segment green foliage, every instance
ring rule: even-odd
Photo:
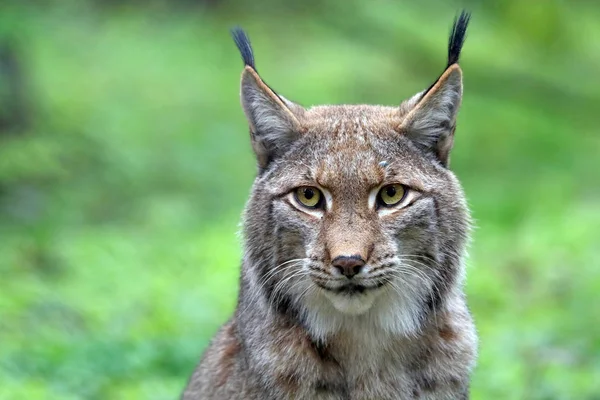
[[[305,105],[324,103],[395,103],[428,86],[444,67],[446,38],[458,5],[445,2],[370,1],[320,2],[201,2],[113,2],[85,1],[49,2],[46,9],[11,1],[0,7],[0,44],[7,40],[17,46],[30,105],[28,123],[21,128],[0,133],[0,396],[9,399],[157,399],[176,398],[211,336],[235,307],[240,253],[237,223],[255,171],[246,126],[237,98],[241,62],[227,31],[234,24],[245,26],[254,42],[258,68],[267,81],[283,94]],[[596,301],[600,286],[600,184],[598,123],[600,10],[592,4],[547,2],[542,5],[509,2],[469,2],[474,15],[461,62],[465,76],[465,96],[451,165],[464,184],[476,221],[466,289],[480,334],[480,359],[471,384],[473,399],[597,399],[600,395],[600,311]]]

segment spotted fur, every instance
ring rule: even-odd
[[[260,168],[244,214],[244,247],[238,304],[234,315],[215,336],[183,393],[183,399],[298,400],[440,399],[468,399],[469,378],[476,359],[477,338],[462,289],[470,220],[462,188],[448,165],[462,92],[462,72],[457,63],[469,18],[464,12],[456,21],[449,44],[449,65],[433,86],[395,107],[364,105],[321,106],[305,109],[275,93],[257,74],[248,37],[239,30],[234,36],[245,61],[241,87],[242,106],[249,122],[252,144]],[[310,209],[301,205],[294,193],[298,187],[316,187],[323,195],[322,208]],[[380,205],[380,188],[390,184],[403,184],[405,196],[392,208]],[[356,275],[349,278],[337,263],[343,258]]]

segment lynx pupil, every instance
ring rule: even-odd
[[[311,200],[314,196],[314,191],[310,188],[305,188],[304,191],[304,196],[307,200]]]
[[[388,186],[386,189],[386,193],[389,198],[393,198],[396,194],[396,188],[393,186]]]

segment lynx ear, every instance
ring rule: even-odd
[[[443,165],[447,165],[450,151],[452,147],[457,114],[462,98],[462,72],[458,65],[454,64],[444,72],[431,89],[408,100],[406,104],[415,104],[405,117],[399,128],[400,132],[404,134],[425,151],[434,153]]]
[[[460,53],[465,37],[470,15],[463,11],[459,18],[455,21],[449,41],[448,56],[448,63],[445,71],[429,89],[414,96],[401,105],[401,109],[406,115],[399,127],[399,131],[405,135],[426,152],[433,153],[444,166],[448,166],[450,150],[453,144],[457,113],[462,99],[462,72],[458,64]]]
[[[233,36],[246,65],[241,78],[241,103],[250,127],[252,145],[260,167],[265,169],[271,161],[281,155],[299,136],[301,132],[301,126],[299,121],[304,111],[302,107],[276,94],[260,77],[256,71],[252,50],[249,40],[244,31],[238,28],[232,31]]]

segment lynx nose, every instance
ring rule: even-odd
[[[362,269],[366,262],[358,255],[353,255],[351,256],[339,256],[335,258],[332,262],[333,265],[338,271],[349,279],[360,273]]]

